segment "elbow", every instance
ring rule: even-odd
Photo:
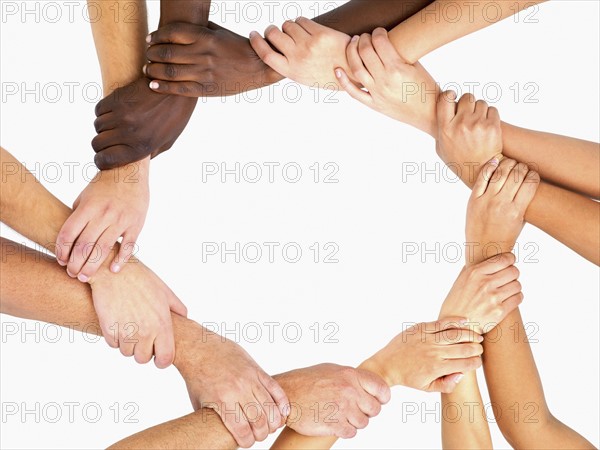
[[[547,410],[544,412],[538,410],[533,412],[527,411],[523,414],[515,414],[514,411],[506,411],[503,417],[496,417],[498,426],[503,436],[512,448],[535,448],[540,435],[547,427],[551,427],[556,420],[552,414]]]

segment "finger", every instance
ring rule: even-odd
[[[121,269],[127,262],[133,254],[137,251],[137,247],[136,242],[139,236],[139,231],[133,231],[135,232],[128,231],[123,234],[123,239],[119,249],[119,253],[115,257],[112,262],[110,268],[111,272],[115,273],[119,273]]]
[[[99,238],[80,271],[79,275],[81,281],[81,277],[88,280],[92,278],[110,254],[115,244],[120,236],[120,231],[114,227],[110,227],[106,230],[105,230]]]
[[[520,187],[514,199],[514,203],[523,214],[525,213],[529,205],[534,198],[541,181],[540,177],[538,173],[534,171],[529,171],[527,175],[525,180]]]
[[[152,358],[154,345],[154,339],[148,338],[143,339],[139,337],[139,332],[132,337],[130,336],[125,339],[128,341],[136,341],[134,351],[134,355],[135,361],[139,364],[145,364],[149,362]],[[120,341],[123,342],[123,339]]]
[[[114,101],[114,97],[113,95],[109,95],[103,99],[98,102],[95,107],[95,114],[98,118],[99,117],[112,111]]]
[[[456,373],[444,376],[437,379],[432,383],[430,387],[430,391],[435,392],[448,393],[452,393],[456,387],[465,376],[461,373]]]
[[[72,249],[70,260],[67,266],[67,272],[72,276],[77,276],[80,281],[86,283],[90,279],[80,272],[94,250],[93,260],[104,257],[106,259],[107,254],[102,255],[100,249],[96,247],[97,242],[109,227],[98,220],[88,222],[88,223],[77,239]]]
[[[497,195],[503,188],[510,176],[513,168],[517,165],[517,162],[511,159],[505,158],[500,163],[496,172],[490,181],[488,188],[488,192],[492,195]]]
[[[295,47],[295,43],[293,39],[288,35],[281,31],[280,29],[273,25],[269,25],[265,30],[264,35],[266,40],[278,50],[285,55],[287,53],[291,52]]]
[[[497,289],[497,296],[501,299],[502,303],[512,297],[522,292],[522,285],[518,280],[514,280],[504,285]]]
[[[467,373],[478,369],[482,364],[482,360],[480,356],[474,356],[474,357],[462,359],[448,359],[443,362],[443,368],[444,372],[448,374],[459,373]]]
[[[292,38],[295,44],[305,40],[311,36],[303,27],[301,27],[298,23],[288,20],[283,23],[282,27],[282,31],[286,34]]]
[[[518,163],[512,170],[508,177],[506,182],[500,194],[504,196],[512,202],[516,196],[521,186],[525,180],[528,173],[529,169],[527,165],[522,163]]]
[[[354,79],[358,80],[364,87],[373,86],[374,81],[371,75],[364,65],[358,50],[358,48],[360,37],[354,35],[347,47],[346,52],[347,59]]]
[[[170,310],[170,311],[183,317],[187,317],[188,312],[187,308],[183,302],[176,296],[173,294],[169,296],[168,302]]]
[[[371,34],[366,33],[361,35],[358,45],[359,54],[366,68],[373,78],[378,78],[384,71],[384,65],[373,46]]]
[[[155,80],[178,81],[195,81],[196,77],[194,65],[184,64],[149,63],[145,65],[145,72],[148,78]]]
[[[162,369],[169,367],[173,363],[175,354],[175,346],[174,337],[171,319],[169,317],[168,321],[163,327],[162,331],[159,333],[154,341],[153,347],[154,353],[154,363],[157,368]]]
[[[250,42],[252,47],[263,62],[277,72],[283,74],[287,72],[288,66],[288,61],[286,57],[276,52],[262,36],[254,31],[250,33]]]
[[[524,293],[520,292],[505,300],[502,304],[502,308],[504,309],[504,317],[508,316],[512,312],[521,304],[524,298]]]
[[[112,112],[110,112],[100,116],[95,119],[94,124],[95,129],[96,133],[100,133],[106,131],[116,128],[118,124],[118,120]]]
[[[206,58],[204,55],[193,55],[193,59],[190,55],[190,51],[185,46],[169,44],[157,44],[149,47],[146,52],[147,59],[154,63],[188,64],[192,63],[199,65],[204,65]]]
[[[400,63],[404,63],[398,52],[390,40],[386,28],[379,27],[373,31],[371,39],[374,49],[385,67],[389,69],[396,67]]]
[[[369,423],[369,417],[361,412],[357,407],[357,410],[352,412],[348,414],[348,421],[354,428],[359,429],[363,429],[367,427]]]
[[[456,100],[457,96],[456,92],[452,91],[446,91],[441,94],[438,99],[437,106],[437,113],[438,123],[440,127],[444,125],[449,124],[453,120],[456,115],[457,105]]]
[[[96,154],[94,160],[97,167],[101,170],[106,170],[121,167],[141,160],[148,156],[127,145],[113,145],[115,146],[105,148]]]
[[[358,369],[357,372],[359,382],[362,388],[369,394],[377,399],[382,404],[388,403],[391,397],[391,392],[389,387],[382,378],[370,372],[364,370]]]
[[[135,344],[130,342],[123,342],[119,347],[119,349],[122,355],[126,357],[130,357],[134,355],[134,352]]]
[[[163,94],[169,94],[190,97],[204,97],[214,95],[214,93],[218,91],[216,83],[211,78],[207,77],[207,81],[203,83],[196,81],[175,81],[153,80],[149,83],[149,87],[155,92]]]
[[[478,118],[483,119],[487,118],[488,110],[488,103],[483,100],[479,100],[475,102],[474,115]]]
[[[80,209],[75,209],[75,210],[64,223],[57,237],[55,253],[59,264],[65,267],[70,262],[72,249],[77,239],[88,223],[88,216]]]
[[[520,273],[516,266],[512,265],[493,274],[493,288],[498,289],[514,281],[518,280]]]
[[[483,346],[479,343],[463,343],[461,344],[449,345],[443,346],[439,348],[440,356],[445,360],[450,360],[463,359],[475,357],[480,356],[483,352]]]
[[[336,436],[339,438],[346,439],[350,439],[354,438],[357,434],[357,430],[356,427],[346,420],[345,419],[344,423],[339,425],[337,431]]]
[[[369,417],[376,417],[381,411],[382,407],[380,402],[376,399],[370,395],[363,395],[358,398],[357,405],[362,413]]]
[[[308,34],[313,35],[326,30],[326,27],[315,22],[307,18],[300,16],[294,21],[301,26]]]
[[[211,31],[203,27],[189,23],[179,22],[174,22],[161,27],[156,31],[149,34],[146,39],[147,43],[152,45],[157,44],[166,44],[170,43],[175,44],[193,44],[200,36],[199,31],[202,30],[207,34]]]
[[[494,158],[484,165],[478,176],[473,188],[472,193],[472,198],[478,198],[484,195],[487,191],[490,182],[494,177],[496,171],[499,165],[499,162],[497,158]]]
[[[290,403],[287,395],[281,386],[270,376],[263,372],[259,372],[259,380],[268,392],[276,404],[279,411],[282,417],[286,417],[289,413],[289,407]]]
[[[516,261],[516,258],[514,254],[510,252],[506,252],[498,255],[495,255],[484,261],[480,263],[476,266],[475,270],[481,270],[484,274],[489,275],[494,274],[511,266],[513,266]]]
[[[343,69],[339,68],[335,70],[335,75],[339,82],[341,87],[354,99],[367,106],[372,107],[373,105],[373,100],[370,94],[366,92],[357,86],[351,81],[346,73]]]
[[[245,448],[250,448],[255,442],[254,434],[247,419],[241,410],[239,403],[235,403],[223,403],[218,411],[219,414],[225,426],[232,435],[240,447]],[[235,404],[236,411],[233,415],[231,412],[231,406]]]
[[[475,97],[472,94],[468,93],[462,96],[458,103],[457,111],[457,115],[464,116],[470,116],[474,113],[476,101]]]
[[[252,391],[254,398],[247,402],[243,406],[243,411],[251,427],[255,440],[261,443],[270,434],[271,430],[270,431],[269,415],[265,409],[266,406],[268,410],[268,403],[270,403],[270,399],[265,398],[265,392],[263,386],[259,385],[252,388]],[[277,429],[281,422],[279,422],[273,431]]]
[[[479,334],[471,329],[467,328],[448,328],[443,330],[436,334],[435,339],[436,344],[441,345],[451,345],[463,343],[479,343],[483,341],[483,337]]]
[[[487,114],[487,118],[492,121],[495,122],[500,122],[500,115],[498,110],[494,107],[488,107]]]
[[[121,130],[115,129],[110,129],[100,133],[92,139],[92,146],[97,153],[106,149],[113,146],[121,144],[123,140],[123,134]]]
[[[276,403],[266,388],[262,384],[253,390],[257,402],[261,405],[263,414],[264,414],[269,434],[275,432],[283,424],[281,413]]]

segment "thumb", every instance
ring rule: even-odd
[[[430,391],[436,392],[447,393],[452,393],[456,387],[464,377],[464,374],[460,373],[455,373],[441,377],[437,379],[431,384]]]
[[[171,311],[179,315],[187,318],[187,314],[188,314],[187,308],[179,298],[174,295],[170,296],[169,297],[169,306]]]
[[[364,370],[358,369],[358,379],[361,386],[366,392],[377,399],[381,404],[385,404],[389,402],[391,398],[391,391],[389,387],[382,378],[375,374]]]

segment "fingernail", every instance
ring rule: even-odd
[[[115,273],[115,274],[120,272],[121,268],[119,264],[115,263],[113,263],[110,268],[111,272]]]
[[[153,81],[151,82],[150,82],[149,86],[151,89],[155,89],[155,90],[159,88],[159,83],[157,81]]]
[[[147,34],[146,41],[149,45],[150,44],[152,40],[152,37],[150,33],[148,36]]]
[[[456,384],[460,383],[460,382],[464,377],[464,375],[463,374],[459,374],[455,376],[454,375],[453,382]]]
[[[340,69],[336,69],[335,72],[335,74],[337,78],[341,78],[342,76],[342,71]]]
[[[477,338],[478,342],[482,342],[484,341],[484,337],[480,335],[478,335]]]
[[[59,259],[57,261],[59,265],[64,267],[65,266],[67,265],[66,262],[63,261]]]
[[[80,273],[77,278],[78,278],[78,280],[84,283],[87,283],[89,281],[89,277],[85,275]]]
[[[491,165],[495,167],[497,167],[499,164],[499,160],[498,158],[494,158],[490,161],[490,165]]]
[[[146,75],[147,75],[147,64],[145,64],[142,68],[143,73]]]
[[[251,38],[257,35],[259,33],[256,31],[251,31],[249,35],[250,39]]]
[[[69,277],[70,276],[72,278],[76,278],[76,276],[71,273],[70,272],[67,268],[67,271],[66,271]]]
[[[360,37],[358,35],[354,35],[351,40],[351,42],[355,42],[359,40]]]
[[[289,404],[284,404],[286,405],[281,406],[280,411],[282,416],[284,417],[288,417],[290,413],[290,409],[291,409]]]

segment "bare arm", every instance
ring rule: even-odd
[[[389,34],[391,41],[408,63],[413,64],[429,53],[451,42],[478,31],[515,14],[524,9],[542,2],[546,0],[514,1],[507,2],[487,1],[478,2],[468,1],[436,0],[430,5],[424,8],[391,30]]]

